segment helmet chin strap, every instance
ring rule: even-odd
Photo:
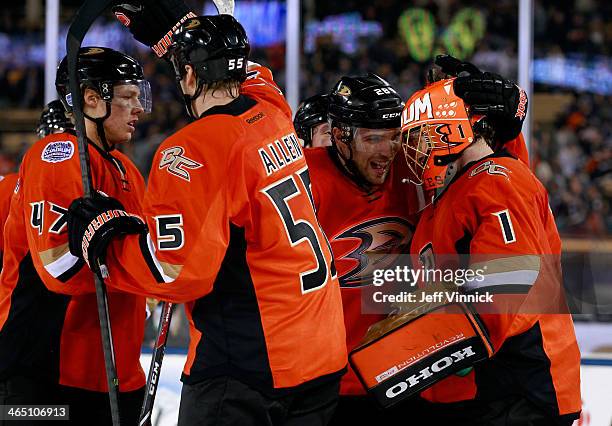
[[[193,95],[185,94],[182,89],[179,82],[179,88],[183,96],[184,101],[188,114],[192,119],[196,120],[200,117],[196,113],[194,106],[194,103],[201,94],[204,87],[204,84],[198,77],[196,89]]]
[[[97,132],[101,142],[103,148],[106,152],[110,152],[114,149],[114,145],[110,146],[107,141],[105,133],[103,124],[106,119],[110,116],[111,112],[111,103],[105,100],[106,108],[106,113],[103,117],[95,118],[90,116],[84,112],[83,113],[86,118],[94,122],[96,125]]]

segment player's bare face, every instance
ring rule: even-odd
[[[126,84],[124,85],[115,85],[113,97],[111,104],[111,114],[104,122],[104,128],[106,136],[108,142],[113,145],[128,142],[132,137],[135,131],[135,127],[140,115],[145,111],[140,100],[140,88],[136,85]]]
[[[331,140],[329,124],[327,123],[322,123],[313,128],[312,133],[312,147],[320,147],[331,146]]]
[[[400,129],[372,129],[358,128],[355,133],[353,140],[353,161],[358,170],[367,181],[373,185],[379,185],[383,184],[390,170],[392,162],[400,147]]]

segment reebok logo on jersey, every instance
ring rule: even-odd
[[[41,159],[46,162],[51,163],[56,163],[64,161],[69,159],[73,156],[74,152],[74,144],[70,141],[56,141],[48,144],[43,150],[41,154]]]
[[[264,113],[263,112],[259,112],[259,113],[250,118],[246,119],[246,121],[248,124],[252,124],[264,117]]]
[[[159,165],[159,170],[166,168],[168,172],[180,178],[190,182],[190,175],[188,169],[194,170],[203,166],[203,165],[189,158],[184,156],[184,148],[177,146],[162,150],[162,156]]]

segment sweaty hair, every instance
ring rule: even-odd
[[[211,83],[206,85],[203,93],[204,95],[209,92],[214,96],[215,92],[220,91],[224,92],[235,99],[239,95],[241,83],[237,80],[232,78],[227,79]]]

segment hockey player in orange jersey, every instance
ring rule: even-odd
[[[58,133],[62,133],[67,130],[74,129],[74,125],[66,115],[64,107],[59,100],[53,100],[44,109],[35,130],[39,138],[43,138],[51,134]],[[9,213],[10,201],[14,192],[18,178],[18,173],[11,173],[0,177],[0,245],[4,240],[3,230]],[[0,252],[0,264],[2,258]]]
[[[63,123],[63,132],[51,133],[34,144],[25,155],[21,165],[4,237],[4,269],[0,277],[0,404],[68,404],[70,420],[75,424],[108,425],[111,421],[93,275],[83,262],[68,252],[67,209],[71,201],[83,193],[76,136]],[[128,211],[140,214],[145,182],[132,162],[113,147],[130,140],[139,117],[150,108],[148,84],[143,78],[142,67],[132,58],[114,50],[100,47],[87,47],[78,52],[78,71],[83,87],[83,101],[93,184],[95,189],[113,197]],[[122,424],[136,424],[144,392],[145,377],[140,364],[140,349],[144,333],[145,297],[109,290],[108,299],[118,376]],[[71,96],[68,89],[67,62],[65,58],[58,68],[56,87],[67,108],[71,108]],[[42,124],[58,125],[56,118]]]
[[[340,378],[347,362],[340,292],[330,247],[315,217],[306,162],[292,125],[290,109],[267,69],[248,62],[249,44],[243,27],[230,15],[188,18],[174,34],[167,57],[172,62],[192,123],[164,141],[155,156],[143,208],[149,231],[112,240],[106,258],[110,275],[109,286],[176,302],[187,302],[191,339],[184,375],[178,425],[213,425],[221,423],[248,425],[326,425],[336,403]],[[78,199],[70,209],[71,250],[91,262],[105,247],[99,246],[98,233],[113,234],[117,212],[90,208]],[[143,39],[132,25],[136,39]],[[131,24],[143,16],[131,16]]]
[[[454,79],[445,79],[427,86],[409,99],[402,115],[402,141],[412,181],[433,193],[430,205],[423,211],[412,241],[412,251],[426,267],[444,268],[449,265],[464,265],[484,272],[483,279],[470,280],[460,288],[465,294],[492,293],[495,302],[474,305],[484,323],[494,350],[493,356],[460,375],[453,375],[436,383],[421,395],[430,402],[424,409],[431,423],[463,425],[569,425],[577,418],[581,408],[579,367],[580,359],[571,317],[563,300],[560,267],[560,240],[548,202],[546,190],[526,165],[509,155],[505,150],[493,152],[494,129],[489,120],[456,95]]]
[[[364,288],[372,285],[373,269],[391,267],[399,263],[401,254],[408,258],[409,245],[417,218],[410,214],[409,205],[415,201],[410,199],[412,186],[402,183],[402,167],[405,163],[401,157],[396,155],[400,149],[400,115],[404,105],[401,98],[387,82],[374,74],[341,77],[327,97],[328,110],[324,117],[330,124],[332,146],[304,149],[310,171],[313,196],[318,219],[330,241],[340,281],[347,338],[346,344],[349,351],[359,344],[369,326],[386,317],[383,313],[363,313],[361,293]],[[381,413],[365,395],[365,390],[351,368],[342,379],[339,404],[331,424],[345,424],[353,418],[366,423],[376,421],[384,423],[392,420],[388,413]],[[301,121],[309,115],[299,114],[297,128],[305,129],[317,120]],[[310,132],[303,130],[305,136]]]
[[[0,243],[4,241],[4,226],[9,214],[10,203],[18,178],[18,173],[10,173],[0,177]],[[0,264],[2,260],[2,252],[0,249]]]
[[[331,244],[341,285],[348,351],[354,349],[361,341],[370,326],[385,317],[384,313],[364,312],[362,305],[362,291],[371,288],[373,269],[392,268],[408,257],[410,242],[418,216],[412,213],[419,202],[414,188],[404,182],[407,172],[403,156],[396,156],[399,149],[398,134],[403,103],[393,88],[378,76],[372,74],[352,77],[344,76],[335,86],[330,94],[307,99],[295,116],[294,124],[305,145],[310,146],[319,135],[316,129],[326,122],[335,132],[327,136],[333,144],[330,148],[305,149],[305,153],[311,174],[313,195],[318,219]],[[341,381],[341,396],[332,424],[342,424],[353,419],[363,422],[393,422],[404,417],[407,409],[414,413],[414,407],[405,405],[391,410],[380,411],[369,397],[353,371],[351,368]],[[495,109],[501,119],[496,124],[514,127],[514,132],[519,132],[522,120],[513,123],[516,107],[511,101],[505,112],[500,105],[507,97],[515,96],[521,91],[517,88],[502,94],[501,85],[511,86],[510,82],[500,77],[496,83],[482,87],[483,78],[490,78],[470,64],[445,57],[442,61],[444,72],[455,73],[460,64],[472,66],[472,75],[463,77],[464,87],[472,88],[470,96],[495,95],[482,102],[481,107]],[[505,145],[515,153],[526,158],[522,136]]]

